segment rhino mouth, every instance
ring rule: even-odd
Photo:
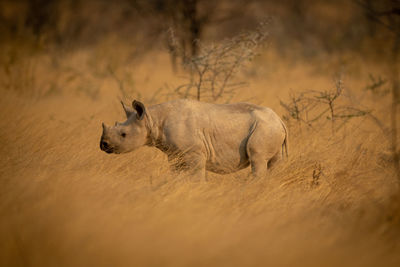
[[[101,150],[109,154],[114,153],[114,149],[109,147],[106,148],[102,147],[101,146]]]
[[[102,150],[109,154],[113,153],[114,152],[113,149],[109,149],[105,150]]]
[[[109,145],[107,142],[101,141],[100,144],[100,149],[105,152],[109,154],[113,153],[117,153],[119,152],[115,151],[115,148]]]
[[[113,154],[111,153],[120,154],[120,152],[115,148],[111,147],[106,147],[108,148],[102,148],[100,149],[108,154]]]

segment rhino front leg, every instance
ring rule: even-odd
[[[203,181],[204,183],[206,176],[206,169],[205,171],[206,164],[206,160],[204,156],[200,153],[196,152],[187,152],[183,157],[183,159],[188,167],[187,170],[188,174],[191,176],[191,180],[196,181]]]
[[[187,153],[169,155],[168,160],[170,162],[172,171],[178,173],[183,172],[189,175],[193,181],[204,181],[206,173],[205,168],[205,162],[206,162],[205,158],[201,153],[195,152],[185,152]]]

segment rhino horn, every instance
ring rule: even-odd
[[[127,118],[129,118],[132,113],[134,113],[134,111],[131,107],[127,106],[122,102],[124,101],[121,101],[122,106],[125,112]]]

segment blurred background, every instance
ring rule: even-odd
[[[294,266],[400,266],[400,164],[399,135],[400,0],[296,0],[218,0],[84,0],[0,0],[0,266]],[[208,183],[200,184],[190,182],[185,175],[171,172],[165,155],[153,148],[145,147],[125,155],[107,155],[100,150],[101,122],[112,124],[125,118],[119,102],[131,103],[134,98],[150,105],[178,98],[189,98],[218,103],[245,101],[270,107],[280,115],[289,127],[290,157],[259,180],[251,180],[248,169],[229,175],[208,174]]]
[[[95,97],[100,87],[88,81],[94,76],[99,79],[113,78],[122,90],[131,90],[130,94],[149,90],[149,88],[135,88],[133,74],[126,73],[126,69],[131,68],[130,73],[137,71],[146,56],[154,59],[165,54],[170,54],[170,69],[177,71],[177,65],[188,59],[199,55],[201,45],[208,45],[226,40],[245,32],[252,31],[262,22],[269,25],[264,29],[268,37],[263,43],[269,48],[256,51],[264,55],[268,53],[276,55],[273,61],[285,62],[319,60],[315,66],[316,70],[333,73],[350,66],[355,58],[364,62],[381,63],[393,61],[393,54],[398,54],[397,38],[399,30],[399,4],[397,0],[374,1],[360,0],[348,1],[284,0],[279,2],[266,0],[234,1],[172,0],[160,1],[156,0],[142,1],[137,0],[97,1],[60,0],[56,1],[35,0],[29,1],[10,1],[2,0],[0,11],[1,73],[3,88],[14,90],[23,90],[38,95],[77,90]],[[36,75],[40,68],[56,78],[44,81],[36,77],[24,77],[23,81],[13,76]],[[86,64],[89,70],[77,70],[71,61],[67,62],[66,57],[74,57],[81,61],[79,65]],[[272,69],[272,62],[263,62],[263,67]],[[86,80],[86,85],[79,84],[78,79]],[[179,56],[176,50],[177,44],[180,51]],[[21,84],[25,83],[31,83],[28,87]],[[30,69],[22,74],[22,69]],[[370,70],[374,76],[376,71]]]
[[[126,43],[140,54],[154,50],[165,48],[167,29],[174,28],[178,33],[180,38],[190,46],[195,40],[216,41],[232,36],[241,31],[252,29],[260,20],[271,19],[273,24],[269,30],[274,37],[271,41],[283,55],[296,48],[298,56],[314,56],[321,53],[339,53],[347,51],[372,56],[381,57],[390,47],[392,32],[396,30],[395,18],[398,13],[398,1],[387,0],[383,1],[327,1],[307,0],[297,1],[287,0],[279,1],[257,0],[243,1],[239,0],[229,1],[181,0],[156,0],[142,1],[138,0],[96,1],[61,0],[55,1],[36,0],[30,1],[2,1],[1,2],[1,43],[19,42],[36,46],[37,52],[60,48],[64,52],[78,49],[82,49],[97,45],[107,39],[112,39],[117,43]],[[195,53],[192,47],[188,47],[188,53]]]

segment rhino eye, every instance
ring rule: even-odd
[[[124,139],[126,137],[126,133],[122,132],[124,133],[121,133],[121,135]]]

